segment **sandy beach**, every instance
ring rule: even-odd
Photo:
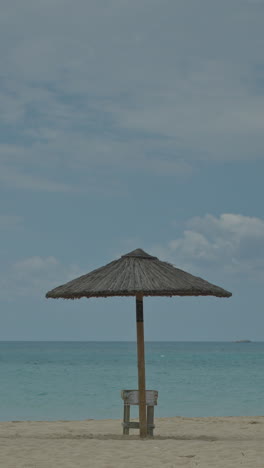
[[[89,467],[100,468],[155,467],[179,468],[183,467],[218,468],[232,468],[236,467],[259,468],[264,468],[264,416],[259,417],[186,418],[178,417],[157,419],[154,439],[140,440],[135,429],[129,436],[122,436],[121,420],[100,420],[41,422],[26,421],[22,422],[17,421],[0,423],[0,468],[58,468]]]

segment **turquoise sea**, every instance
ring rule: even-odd
[[[137,367],[136,344],[131,342],[0,342],[0,420],[66,420],[116,418],[122,417],[122,401],[120,397],[120,390],[137,388]],[[161,417],[181,415],[188,416],[264,415],[264,343],[194,342],[147,342],[146,347],[146,366],[147,388],[159,391],[158,405],[155,414]]]

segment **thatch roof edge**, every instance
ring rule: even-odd
[[[79,299],[83,297],[90,298],[96,298],[103,297],[101,298],[114,297],[133,297],[140,293],[145,297],[160,296],[160,297],[164,296],[170,297],[179,296],[183,297],[184,296],[213,296],[221,298],[228,298],[232,296],[231,292],[219,288],[220,290],[218,295],[216,291],[206,292],[194,292],[178,291],[177,293],[170,291],[144,291],[140,290],[127,292],[128,291],[120,291],[116,292],[102,291],[100,293],[96,293],[86,294],[88,293],[70,294],[64,293],[63,297],[58,293],[53,290],[46,293],[46,298],[60,299],[58,298],[71,299]]]

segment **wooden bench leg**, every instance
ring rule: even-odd
[[[154,424],[154,406],[147,406],[147,432],[149,436],[153,436]]]
[[[129,435],[129,431],[130,413],[130,405],[124,405],[124,409],[123,424],[123,435]]]

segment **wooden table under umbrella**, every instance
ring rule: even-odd
[[[177,268],[166,262],[161,261],[156,257],[150,255],[141,249],[137,249],[124,255],[119,259],[112,262],[87,274],[73,280],[50,291],[46,294],[47,298],[77,299],[84,297],[135,296],[136,302],[137,340],[138,374],[139,406],[139,417],[140,437],[145,438],[147,434],[146,403],[145,370],[144,333],[143,296],[204,296],[231,297],[231,293],[217,286]]]

